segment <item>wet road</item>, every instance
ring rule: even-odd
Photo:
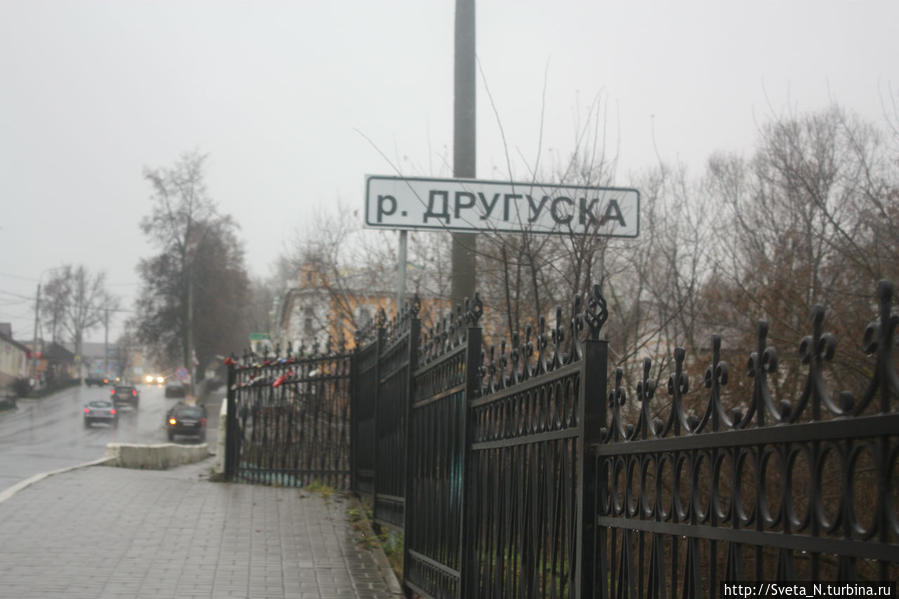
[[[139,408],[135,410],[125,407],[121,408],[118,427],[97,424],[90,428],[84,428],[82,410],[88,401],[105,398],[110,394],[110,387],[72,387],[41,399],[20,399],[16,410],[0,411],[0,491],[36,474],[75,465],[104,457],[107,442],[149,444],[168,443],[164,426],[164,416],[167,410],[179,400],[175,398],[165,398],[163,388],[142,384],[139,388],[141,396]],[[217,436],[218,407],[211,403],[208,407],[208,445],[215,452]],[[177,442],[192,443],[196,441],[179,437]]]

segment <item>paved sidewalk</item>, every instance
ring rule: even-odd
[[[379,556],[359,546],[346,520],[346,501],[336,495],[327,500],[316,494],[294,489],[210,482],[203,479],[212,462],[208,461],[167,471],[140,471],[101,466],[88,467],[48,477],[0,503],[0,597],[19,598],[230,598],[395,598],[396,587]]]

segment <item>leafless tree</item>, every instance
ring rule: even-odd
[[[46,286],[44,316],[51,318],[54,341],[59,329],[65,332],[73,344],[76,356],[82,355],[82,347],[85,333],[102,324],[107,310],[116,310],[119,301],[106,290],[105,272],[92,273],[82,265],[75,266],[66,265],[54,270]]]
[[[759,145],[749,160],[735,155],[715,155],[710,161],[706,184],[712,196],[718,198],[728,217],[727,226],[719,227],[721,253],[705,295],[717,319],[736,324],[740,330],[751,332],[754,318],[764,317],[771,321],[771,341],[782,346],[808,333],[810,311],[815,304],[824,304],[830,312],[829,325],[840,338],[854,339],[873,315],[871,295],[876,279],[896,279],[899,274],[899,200],[895,163],[879,130],[836,106],[822,112],[776,119],[761,129]],[[792,372],[801,368],[795,358],[783,366]],[[862,369],[864,365],[845,362],[845,370]],[[751,347],[751,340],[745,337],[738,343]],[[799,381],[799,376],[784,376],[787,381]],[[797,390],[783,389],[789,395]]]

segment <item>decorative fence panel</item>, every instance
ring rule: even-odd
[[[631,418],[626,415],[627,401],[619,369],[607,406],[610,422],[595,445],[594,475],[597,481],[595,597],[717,597],[721,581],[896,581],[899,576],[899,524],[896,481],[899,474],[899,418],[895,404],[899,386],[892,350],[898,318],[891,314],[891,286],[880,285],[880,319],[865,332],[865,349],[871,356],[869,385],[858,398],[849,392],[831,393],[826,363],[834,357],[835,337],[823,332],[824,310],[818,307],[813,313],[811,334],[802,340],[798,353],[805,370],[804,390],[799,398],[775,398],[772,382],[778,375],[776,350],[767,344],[768,324],[759,323],[756,349],[749,358],[748,371],[754,389],[741,407],[722,399],[730,368],[720,357],[720,338],[713,339],[713,355],[705,376],[706,392],[692,402],[683,349],[675,351],[675,371],[668,379],[668,399],[657,409],[650,359],[645,361],[643,379],[637,386]],[[685,407],[689,404],[701,407],[694,415]]]
[[[567,331],[563,331],[559,309],[555,329],[548,336],[542,321],[536,340],[536,356],[529,330],[522,344],[515,334],[508,358],[504,346],[497,361],[491,347],[480,397],[471,401],[469,421],[472,431],[465,508],[468,513],[466,543],[470,565],[464,597],[579,597],[590,578],[582,567],[583,556],[591,557],[592,525],[584,514],[584,497],[591,497],[590,483],[583,476],[588,435],[597,433],[595,412],[604,393],[606,344],[597,340],[606,315],[604,303],[597,294],[582,313],[577,302]],[[586,320],[591,332],[584,342],[579,333]]]
[[[759,323],[756,349],[749,357],[746,396],[736,391],[718,338],[713,338],[704,391],[691,391],[689,369],[700,367],[677,348],[664,401],[656,397],[656,380],[664,380],[647,358],[634,394],[628,397],[620,368],[608,386],[608,342],[598,339],[608,313],[597,288],[583,305],[577,300],[564,328],[559,310],[551,332],[541,322],[537,333],[485,351],[478,322],[483,312],[479,298],[420,339],[417,299],[391,324],[379,316],[376,341],[350,355],[297,359],[245,358],[229,368],[226,470],[231,479],[298,486],[318,479],[340,488],[352,487],[373,497],[376,522],[404,530],[404,589],[408,595],[439,598],[536,597],[717,597],[721,581],[899,580],[899,384],[892,285],[882,282],[878,294],[880,317],[865,330],[863,346],[870,359],[858,361],[851,377],[866,387],[860,392],[833,392],[835,337],[824,331],[824,310],[816,309],[791,372],[778,368],[777,352],[767,343],[768,324]],[[796,397],[776,396],[787,382],[802,390]]]
[[[232,363],[229,374],[226,472],[232,479],[256,483],[289,486],[303,486],[315,481],[340,489],[350,489],[350,396],[351,356],[346,354],[307,358],[257,356],[249,354],[239,363]]]
[[[414,388],[409,434],[409,455],[404,557],[405,586],[423,597],[460,597],[463,545],[463,506],[468,406],[471,390],[477,388],[480,359],[480,329],[476,327],[481,308],[478,300],[474,310],[456,316],[452,322],[447,321],[426,337],[418,354],[418,368],[414,373]]]
[[[410,406],[411,373],[413,366],[413,351],[417,348],[420,323],[417,316],[420,305],[414,301],[393,321],[389,322],[381,334],[382,339],[378,359],[377,410],[376,423],[376,469],[374,501],[374,516],[376,521],[402,530],[404,523],[407,425]]]
[[[375,438],[377,403],[379,342],[377,340],[358,350],[355,356],[352,402],[352,410],[353,486],[355,492],[373,497],[374,489],[376,442]]]

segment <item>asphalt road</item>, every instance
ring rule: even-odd
[[[139,388],[141,396],[139,408],[135,410],[125,407],[121,409],[118,427],[98,424],[86,429],[83,424],[83,408],[88,401],[109,397],[111,387],[75,387],[61,391],[41,399],[18,399],[18,409],[0,411],[0,491],[36,474],[75,465],[104,457],[107,442],[147,444],[168,443],[163,421],[166,411],[179,400],[175,398],[165,398],[163,387],[142,384]],[[218,427],[218,406],[211,403],[208,407],[208,421],[207,442],[214,452],[216,446]],[[177,437],[178,443],[196,443],[190,439]]]

